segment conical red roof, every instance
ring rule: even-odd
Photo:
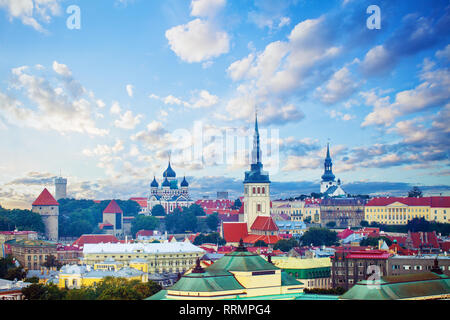
[[[104,213],[123,213],[122,209],[119,206],[115,200],[114,199],[110,201],[110,202],[103,212]]]
[[[52,206],[59,205],[59,204],[47,189],[45,188],[35,201],[31,204],[34,206]]]

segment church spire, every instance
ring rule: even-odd
[[[327,152],[326,157],[324,163],[324,173],[322,176],[322,181],[334,181],[335,177],[332,171],[332,160],[330,155],[329,146],[329,141],[327,144]]]
[[[252,164],[257,164],[261,163],[261,159],[260,140],[258,126],[257,113],[257,109],[255,109],[255,129],[253,141]]]

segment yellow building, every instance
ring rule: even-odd
[[[111,243],[85,244],[83,248],[83,256],[82,263],[86,265],[95,265],[111,259],[125,266],[132,267],[150,273],[165,273],[163,272],[173,273],[184,272],[195,265],[196,258],[200,258],[205,254],[204,250],[188,242],[171,242],[167,243]]]
[[[299,200],[287,201],[289,200],[277,201],[273,201],[271,211],[273,216],[285,214],[289,216],[291,221],[303,221],[310,216],[311,222],[320,223],[320,199],[310,199],[308,198],[303,201]]]
[[[407,224],[409,220],[416,218],[423,218],[429,221],[433,221],[443,223],[450,223],[450,217],[449,213],[450,205],[450,197],[424,197],[418,198],[402,197],[380,197],[378,198],[374,198],[367,202],[365,206],[365,220],[370,223],[373,222],[377,222],[383,224],[392,224],[396,225],[403,224]]]
[[[332,288],[331,279],[331,261],[329,257],[325,258],[318,258],[304,259],[293,257],[272,257],[273,264],[286,272],[297,280],[304,284],[304,288],[311,289],[313,288],[328,289]]]
[[[277,267],[257,254],[248,252],[241,241],[239,247],[233,252],[227,254],[206,268],[201,268],[199,259],[195,268],[189,273],[184,275],[172,286],[159,292],[153,296],[148,298],[148,300],[213,300],[234,299],[295,299],[302,295],[303,289],[302,283],[296,280],[281,269]]]
[[[78,289],[82,287],[94,286],[101,282],[106,277],[117,277],[124,278],[128,280],[137,280],[143,282],[148,282],[148,273],[129,267],[119,267],[120,263],[113,263],[115,262],[110,260],[103,264],[100,263],[95,265],[97,269],[93,269],[89,266],[69,265],[65,265],[60,269],[58,287],[71,289],[76,288]]]

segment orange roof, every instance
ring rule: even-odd
[[[60,205],[45,187],[44,189],[38,197],[32,204],[34,206],[51,206]]]
[[[247,223],[243,222],[224,222],[223,225],[223,235],[225,240],[229,243],[236,243],[240,241],[240,239],[243,239],[248,236]]]
[[[274,222],[271,216],[258,216],[253,223],[251,227],[251,230],[268,231],[277,231],[279,230],[277,226]]]
[[[277,235],[257,235],[251,234],[244,238],[243,241],[244,243],[253,244],[260,240],[264,241],[267,244],[274,244],[280,240],[284,239]]]
[[[103,212],[104,213],[123,213],[122,209],[120,207],[114,199],[110,201],[110,202]]]

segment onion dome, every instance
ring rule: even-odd
[[[185,178],[185,175],[183,179],[183,180],[180,185],[182,187],[188,187],[189,185]]]
[[[150,185],[151,187],[158,188],[159,185],[155,178],[154,176],[154,178]]]
[[[163,173],[163,177],[175,178],[176,176],[176,175],[175,171],[171,168],[170,161],[169,162],[168,167]]]
[[[167,178],[168,177],[166,177],[162,184],[162,187],[170,187],[170,183]]]

